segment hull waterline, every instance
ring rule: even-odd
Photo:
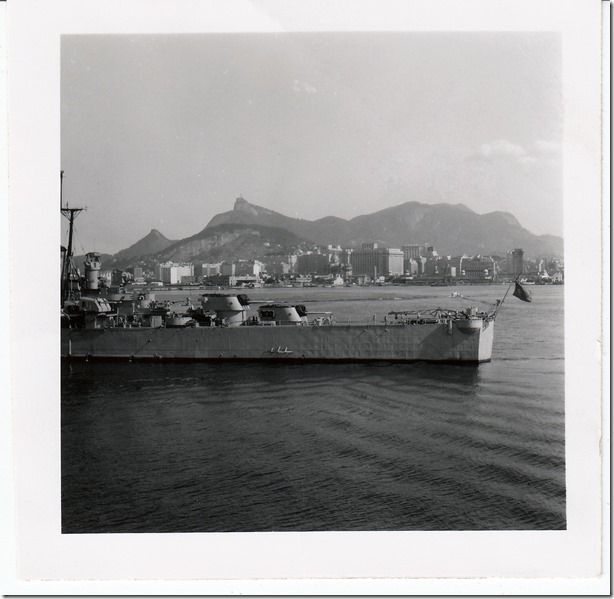
[[[487,362],[491,360],[494,326],[494,319],[449,323],[401,324],[387,325],[383,324],[312,326],[270,326],[160,328],[115,328],[84,330],[62,329],[61,354],[65,359],[178,360],[236,360],[353,362],[370,361],[390,361],[411,362],[415,361],[477,363]]]

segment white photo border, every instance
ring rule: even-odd
[[[313,592],[341,587],[391,593],[438,592],[483,584],[502,589],[514,579],[531,579],[535,589],[553,579],[567,580],[571,586],[603,575],[602,500],[602,404],[605,383],[601,368],[603,332],[602,243],[602,3],[597,0],[440,0],[345,0],[298,2],[283,0],[178,1],[146,0],[54,0],[47,2],[20,0],[8,6],[9,172],[11,312],[12,400],[16,573],[6,575],[20,588],[74,586],[76,581],[98,581],[103,593],[129,581],[138,591],[201,593],[208,579],[214,592],[260,592],[267,579],[285,594],[292,583]],[[125,33],[200,33],[215,31],[558,31],[562,33],[562,67],[565,116],[564,155],[566,403],[567,531],[275,533],[235,533],[62,535],[60,525],[60,390],[57,255],[61,217],[57,209],[60,162],[60,37],[64,34]],[[36,280],[30,273],[36,263],[40,265]]]

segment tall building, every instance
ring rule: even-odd
[[[420,245],[411,244],[413,245],[403,245],[401,249],[404,255],[404,259],[408,260],[413,259],[419,258],[421,254]]]
[[[170,262],[162,264],[158,264],[156,268],[156,277],[165,284],[174,285],[186,281],[188,281],[194,277],[194,265],[191,263],[181,263],[181,264]]]
[[[264,265],[265,272],[271,275],[279,275],[288,274],[291,270],[292,258],[296,258],[296,256],[282,255],[271,255],[266,257]]]
[[[420,256],[420,245],[404,245],[401,247],[404,257],[404,272],[410,274],[415,274],[418,272],[413,272],[414,268],[417,268],[417,263],[415,262]]]
[[[194,266],[194,275],[197,279],[201,279],[221,274],[220,273],[221,263],[199,263]]]
[[[354,250],[348,255],[352,270],[352,275],[367,275],[374,278],[391,275],[403,274],[404,270],[404,254],[400,249],[390,248],[380,248],[375,244],[363,244],[363,248]]]
[[[135,281],[139,280],[144,278],[143,268],[141,267],[134,267],[133,270],[133,274]]]
[[[255,276],[259,276],[264,269],[264,264],[257,260],[238,260],[235,264],[235,270],[234,275],[238,276],[251,275]]]
[[[510,275],[518,275],[524,273],[524,250],[520,248],[517,248],[508,252],[507,253],[507,273]]]
[[[401,275],[405,273],[404,264],[404,255],[403,251],[397,248],[388,248],[388,266],[386,275]]]
[[[306,254],[298,255],[296,269],[299,274],[303,274],[324,275],[329,273],[330,267],[329,256],[317,253],[310,253]]]
[[[374,247],[377,244],[363,244],[362,248],[353,251],[350,256],[350,262],[352,269],[352,275],[367,275],[373,278],[386,275],[388,266],[387,253],[387,249]],[[365,247],[365,245],[371,245],[371,247]]]

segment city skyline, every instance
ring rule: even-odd
[[[440,256],[433,246],[407,245],[400,248],[386,248],[373,244],[363,244],[359,249],[346,249],[330,246],[311,251],[302,251],[284,255],[272,255],[255,258],[223,258],[213,261],[198,259],[178,262],[152,260],[146,257],[135,257],[119,269],[117,264],[104,268],[97,253],[89,253],[85,258],[85,272],[96,272],[103,286],[131,284],[174,285],[196,285],[208,282],[214,285],[236,285],[240,283],[278,283],[285,280],[338,279],[345,283],[359,280],[361,285],[379,279],[389,282],[427,284],[434,281],[457,282],[466,281],[488,283],[499,282],[499,276],[529,275],[532,281],[563,283],[564,261],[560,259],[527,259],[521,247],[509,251],[503,256],[482,255]]]
[[[83,242],[94,250],[112,253],[126,247],[155,227],[170,239],[182,239],[197,232],[241,194],[260,206],[312,221],[329,215],[347,219],[406,202],[465,204],[476,212],[509,211],[532,233],[562,235],[561,103],[560,36],[549,33],[445,33],[220,34],[165,36],[62,36],[62,167],[66,172],[64,200],[72,206],[88,205],[89,214],[77,224]]]

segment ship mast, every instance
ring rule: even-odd
[[[60,204],[61,214],[69,220],[69,231],[68,248],[62,248],[63,257],[61,277],[61,305],[63,306],[65,301],[71,296],[71,280],[76,270],[72,260],[73,256],[73,240],[74,222],[79,213],[83,211],[83,208],[71,208],[62,205],[63,195],[63,181],[64,171],[60,171]]]

